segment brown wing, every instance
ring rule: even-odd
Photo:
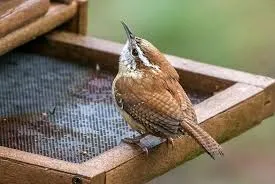
[[[126,77],[122,77],[116,81],[115,87],[116,93],[115,97],[117,102],[121,108],[134,118],[137,122],[141,123],[147,130],[149,132],[158,136],[172,136],[179,133],[180,124],[184,118],[183,108],[181,105],[180,100],[177,101],[171,92],[160,79],[151,78],[148,76],[141,79],[135,79]]]
[[[172,79],[168,80],[164,80],[155,78],[150,78],[150,76],[146,76],[141,79],[134,80],[136,79],[121,77],[123,78],[118,79],[115,85],[115,89],[117,92],[115,97],[117,102],[120,106],[125,111],[134,119],[139,123],[140,123],[146,128],[148,132],[154,135],[164,137],[172,137],[186,131],[203,147],[212,158],[215,158],[223,155],[222,149],[218,143],[206,132],[197,124],[196,116],[191,103],[186,94],[178,82]]]

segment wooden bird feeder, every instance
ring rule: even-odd
[[[0,2],[0,125],[0,183],[29,184],[33,183],[42,184],[71,184],[121,184],[144,183],[178,165],[199,155],[203,150],[188,136],[175,140],[175,148],[168,150],[166,144],[153,137],[146,137],[143,142],[150,148],[148,157],[137,147],[119,142],[122,138],[134,135],[118,113],[114,105],[111,94],[111,85],[113,78],[117,71],[119,53],[122,48],[121,44],[86,36],[87,22],[87,0],[60,1],[38,0],[5,0]],[[181,82],[195,105],[195,109],[201,126],[220,142],[226,141],[257,125],[266,118],[273,115],[275,107],[275,80],[271,78],[242,72],[197,62],[173,56],[166,55],[180,75]]]

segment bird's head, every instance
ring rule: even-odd
[[[127,38],[127,41],[121,53],[120,58],[120,67],[123,67],[124,70],[131,71],[144,71],[149,70],[154,72],[155,73],[159,72],[161,69],[162,65],[166,63],[167,61],[161,52],[154,46],[148,41],[139,37],[135,36],[130,30],[128,26],[123,22],[122,23],[122,24],[125,30]]]

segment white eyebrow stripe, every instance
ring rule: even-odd
[[[151,67],[157,70],[158,72],[159,70],[159,66],[151,64],[149,60],[144,56],[142,51],[136,43],[136,48],[138,52],[138,55],[141,60],[145,66]]]

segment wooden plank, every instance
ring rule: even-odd
[[[68,22],[63,25],[62,28],[63,29],[64,29],[71,32],[83,35],[85,35],[87,34],[88,22],[88,1],[86,0],[76,0],[78,6],[78,10],[76,15]]]
[[[25,163],[21,162],[14,162],[10,160],[0,159],[0,168],[1,166],[0,173],[1,179],[0,183],[17,184],[68,184],[72,184],[73,178],[76,176],[71,174],[65,173],[47,168],[44,168],[32,165],[29,165]],[[82,184],[91,184],[91,181],[89,179],[81,177],[78,176],[78,177]]]
[[[195,106],[196,114],[198,114],[198,122],[203,122],[223,112],[224,112],[235,105],[252,96],[250,95],[252,94],[256,94],[262,91],[262,89],[261,88],[248,85],[241,83],[237,83],[231,87],[228,88],[221,92],[217,93],[213,96],[207,99],[200,103]]]
[[[0,38],[0,55],[2,55],[18,46],[36,38],[36,37],[48,32],[71,18],[75,15],[77,8],[77,6],[75,2],[71,2],[73,3],[69,5],[59,4],[52,4],[49,10],[46,15],[27,25],[9,34],[4,37]]]
[[[44,54],[67,59],[68,58],[84,63],[89,63],[93,65],[99,64],[101,69],[111,71],[116,73],[117,67],[117,63],[119,55],[123,46],[122,44],[95,38],[78,35],[72,33],[55,31],[57,32],[49,34],[43,39],[38,40],[27,47],[28,50]],[[206,64],[173,56],[165,55],[168,59],[178,71],[181,79],[181,83],[188,88],[198,90],[209,92],[213,92],[222,90],[238,82],[249,84],[264,88],[272,84],[275,80],[271,78],[247,73],[224,68]],[[48,43],[47,47],[42,43]]]
[[[72,163],[39,155],[22,151],[4,147],[0,146],[0,174],[1,182],[6,181],[3,183],[16,183],[20,184],[39,183],[51,183],[55,184],[64,183],[73,183],[72,180],[76,178],[81,179],[82,183],[97,184],[105,184],[105,173],[101,173],[93,176],[93,178],[89,177],[92,169],[86,167],[81,164]]]
[[[166,55],[169,60],[176,68],[181,68],[184,70],[190,71],[204,75],[211,76],[215,78],[220,78],[220,79],[229,81],[236,82],[244,83],[264,88],[272,84],[275,80],[269,77],[268,77],[252,74],[245,72],[235,70],[221,67],[213,65],[202,63],[188,59],[181,58],[176,56]]]
[[[48,178],[49,176],[51,183],[55,184],[62,183],[72,183],[72,178],[77,177],[81,179],[83,183],[100,184],[105,184],[105,173],[94,173],[92,178],[90,177],[91,173],[94,168],[87,167],[82,164],[68,162],[39,155],[22,151],[0,146],[0,178],[7,183],[11,183],[26,184],[21,181],[28,183],[49,183]],[[13,177],[18,175],[18,173],[21,173],[19,177]]]
[[[0,37],[2,37],[15,30],[33,21],[46,13],[50,5],[49,0],[26,0],[20,3],[18,2],[11,4],[14,6],[8,6],[6,7],[7,9],[2,8],[0,16]]]
[[[81,164],[82,168],[86,168],[90,171],[90,175],[88,175],[92,178],[109,171],[119,166],[120,165],[125,163],[137,156],[141,155],[143,153],[137,147],[133,147],[127,144],[121,143],[120,145],[113,148],[101,154],[94,158]]]
[[[0,146],[0,160],[8,160],[11,162],[17,163],[20,165],[21,162],[27,165],[30,165],[34,167],[44,168],[47,169],[61,172],[69,174],[73,174],[86,177],[85,176],[89,175],[89,171],[87,170],[82,170],[80,166],[80,164],[68,162],[44,156],[26,152],[9,148]],[[2,177],[1,173],[0,177]]]

